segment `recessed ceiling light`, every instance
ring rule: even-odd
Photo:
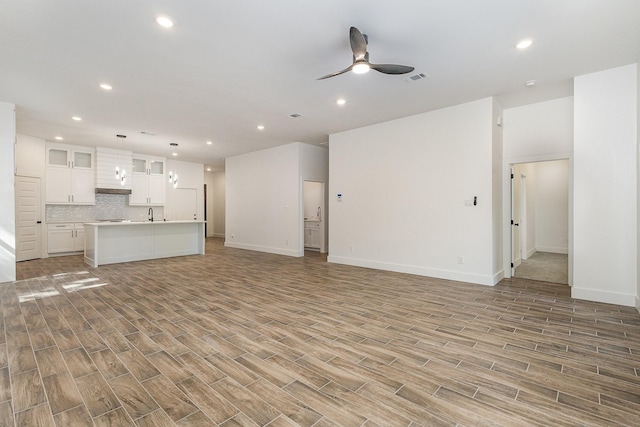
[[[107,90],[112,90],[112,86],[106,83],[102,83],[101,85],[100,83],[100,87],[103,89],[109,91]]]
[[[165,15],[161,15],[156,17],[156,22],[161,26],[165,28],[170,28],[174,26],[174,24],[173,20],[169,17]]]
[[[344,105],[346,102],[346,100],[342,98],[341,98],[336,101],[337,105]]]
[[[535,86],[537,82],[535,81],[537,80],[530,80],[528,81],[527,81],[523,84],[527,87],[531,87]]]
[[[209,140],[210,141],[206,141],[207,146],[208,145],[212,145],[213,143],[213,142]]]
[[[259,130],[263,130],[265,129],[264,125],[258,125],[257,128]]]
[[[177,152],[173,152],[172,155],[173,156],[178,156],[178,153]]]
[[[54,139],[59,140],[63,140],[64,138],[60,136],[55,136]]]
[[[526,49],[532,45],[533,41],[532,39],[524,39],[520,41],[515,45],[517,49]]]
[[[82,119],[81,117],[77,116],[72,116],[72,118],[71,116],[72,120],[77,121],[81,121]]]
[[[211,171],[211,168],[209,167],[208,166],[206,170],[209,172]]]

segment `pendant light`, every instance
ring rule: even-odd
[[[124,186],[126,182],[126,170],[124,166],[121,168],[117,165],[116,164],[115,171],[115,178],[120,181],[120,185]],[[117,136],[116,134],[117,140],[118,141],[124,141],[127,135],[123,135],[119,134]],[[120,142],[118,142],[118,148],[122,148],[120,146],[125,144],[120,144]]]
[[[169,181],[173,186],[174,189],[176,189],[178,185],[178,176],[177,171],[175,174],[171,169],[169,172]],[[173,142],[169,144],[172,147],[177,147],[178,143]],[[177,156],[177,152],[175,150],[172,154],[174,157]]]

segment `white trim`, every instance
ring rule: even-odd
[[[272,247],[268,247],[248,244],[237,243],[225,241],[224,246],[227,247],[256,251],[288,256],[296,257],[300,257],[304,256],[304,251],[291,250]]]
[[[568,254],[568,248],[545,246],[539,246],[541,247],[537,247],[534,249],[534,253],[537,252],[543,252],[561,254]]]
[[[635,301],[635,306],[636,310],[640,313],[640,296],[636,296]]]
[[[527,156],[507,158],[503,158],[502,162],[503,174],[503,198],[502,202],[503,222],[503,265],[504,277],[508,278],[512,277],[511,272],[512,252],[511,221],[511,208],[512,198],[510,190],[511,172],[513,165],[521,163],[530,163],[546,161],[564,160],[569,159],[569,187],[568,191],[569,201],[569,239],[568,280],[569,286],[573,286],[573,261],[571,253],[573,242],[573,156],[572,152],[562,152],[531,156]]]
[[[207,237],[225,238],[225,233],[214,233],[210,236]]]
[[[426,268],[419,266],[383,262],[328,255],[327,262],[381,270],[397,272],[457,281],[489,286],[493,286],[499,282],[503,277],[503,270],[492,276],[437,269]]]
[[[527,251],[526,255],[526,259],[528,259],[532,257],[537,251],[536,247],[534,247]]]
[[[624,294],[591,289],[577,288],[574,285],[571,289],[571,297],[575,299],[579,299],[598,302],[634,307],[634,302],[637,309],[638,300],[637,302],[638,296],[631,294]]]

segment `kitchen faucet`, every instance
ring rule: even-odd
[[[153,214],[153,209],[151,206],[148,211],[148,220],[152,222],[154,221]]]

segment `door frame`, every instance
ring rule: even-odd
[[[568,160],[569,164],[568,195],[568,209],[569,213],[568,217],[568,283],[571,287],[573,283],[573,195],[574,191],[573,178],[573,158],[572,153],[558,153],[556,154],[503,159],[503,209],[502,213],[503,221],[503,243],[502,247],[503,265],[503,274],[506,279],[512,277],[512,271],[511,267],[513,250],[512,243],[511,209],[512,207],[511,184],[511,172],[513,165],[521,163],[530,163],[559,160]]]
[[[305,231],[304,214],[304,182],[313,182],[321,184],[321,192],[322,196],[321,209],[321,242],[320,253],[326,253],[328,249],[328,244],[327,227],[328,223],[327,200],[327,186],[324,180],[309,178],[303,178],[301,184],[300,215],[300,224],[301,222],[300,240],[299,244],[303,254],[304,254],[304,235]]]

